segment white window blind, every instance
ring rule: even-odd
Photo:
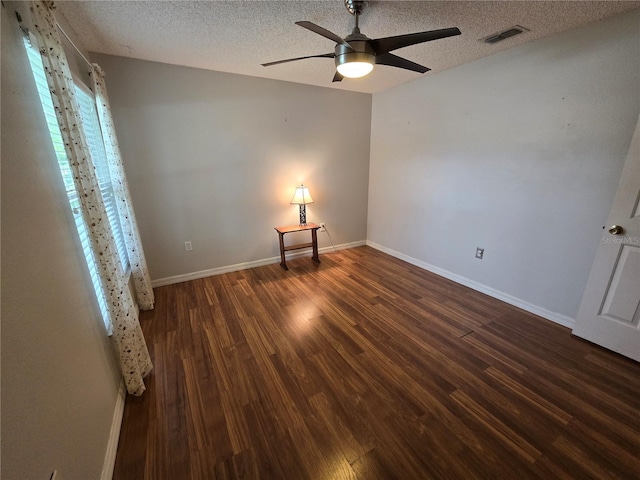
[[[102,289],[97,266],[92,250],[88,229],[80,210],[80,202],[67,157],[55,112],[41,57],[34,39],[25,37],[25,45],[44,113],[46,121],[64,183],[85,258],[88,266],[89,272],[96,295],[101,313],[109,334],[112,334],[111,329],[108,310],[104,293]]]
[[[102,196],[110,224],[112,228],[120,261],[124,272],[128,271],[129,265],[125,242],[116,203],[113,186],[110,175],[107,158],[97,112],[93,93],[76,84],[76,97],[79,103],[84,130],[91,153],[91,157],[94,163]]]

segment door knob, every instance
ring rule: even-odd
[[[609,233],[613,235],[618,235],[622,234],[624,230],[621,226],[617,225],[612,225],[608,230]]]

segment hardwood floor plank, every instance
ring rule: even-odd
[[[500,366],[514,371],[520,374],[526,372],[527,368],[506,355],[501,353],[484,342],[478,339],[476,335],[467,335],[462,338],[462,340],[472,346],[474,350],[482,354],[484,362],[493,366]]]
[[[260,363],[266,363],[269,361],[269,357],[275,353],[272,342],[269,340],[268,336],[257,322],[255,318],[251,317],[245,318],[241,328],[244,336],[252,352],[255,359]]]
[[[267,478],[263,476],[258,464],[255,452],[253,448],[252,448],[232,457],[231,462],[234,475],[230,478],[239,479],[250,479]]]
[[[460,405],[476,420],[485,426],[491,434],[496,436],[502,440],[505,446],[532,464],[541,456],[541,452],[529,443],[505,424],[489,412],[467,394],[460,390],[452,393],[451,397]]]
[[[561,455],[566,458],[571,458],[576,466],[575,473],[581,472],[585,475],[597,478],[610,478],[623,479],[627,476],[620,477],[615,471],[615,467],[600,456],[598,452],[582,443],[577,439],[568,440],[565,436],[559,436],[553,443],[553,447],[557,449]]]
[[[285,479],[286,477],[281,466],[281,462],[286,465],[290,463],[296,466],[300,460],[291,456],[292,448],[276,436],[271,419],[274,411],[266,404],[256,401],[243,406],[243,412],[249,427],[249,433],[261,478]],[[308,478],[306,472],[302,471],[299,478]],[[206,472],[213,479],[217,478],[210,472]]]
[[[601,349],[593,349],[583,358],[590,364],[596,365],[602,369],[603,374],[614,379],[617,387],[627,388],[636,393],[640,388],[640,378],[638,378],[636,370],[637,366],[637,362],[608,351]]]
[[[403,480],[408,477],[403,476],[404,472],[397,470],[384,459],[380,457],[379,450],[375,449],[368,452],[359,458],[353,463],[352,467],[357,476],[357,478],[363,480],[379,478],[381,479],[396,480]]]
[[[361,417],[359,407],[364,397],[368,395],[370,391],[369,386],[350,370],[352,368],[338,355],[326,355],[320,354],[311,358],[309,368],[310,374],[317,376],[322,387],[322,393],[330,404],[335,422],[344,423],[347,428],[364,450],[369,451],[375,446],[374,436],[369,426],[370,419]]]
[[[361,444],[356,438],[348,426],[338,414],[333,410],[331,405],[325,395],[321,392],[313,396],[309,400],[315,415],[319,419],[318,423],[323,426],[328,431],[331,443],[336,445],[345,459],[351,464],[361,456],[371,450],[373,446],[365,444]]]
[[[251,444],[249,434],[249,429],[242,411],[242,403],[237,401],[236,398],[226,391],[220,392],[221,402],[221,408],[225,415],[226,426],[232,449],[233,455],[237,455],[251,448]]]
[[[288,260],[289,272],[276,264],[157,288],[155,310],[141,312],[140,320],[154,365],[143,397],[127,397],[113,479],[117,480],[318,479],[400,480],[525,478],[530,479],[636,479],[640,468],[640,365],[571,335],[569,330],[366,246],[323,255],[320,265],[304,257]]]
[[[620,446],[609,438],[608,432],[597,430],[590,426],[579,420],[576,419],[571,422],[571,438],[578,438],[583,442],[591,446],[602,455],[606,457],[610,463],[622,471],[621,476],[624,478],[631,478],[640,476],[640,444],[629,445],[630,449],[620,448]]]
[[[484,371],[490,376],[501,384],[505,390],[517,396],[528,404],[540,410],[545,416],[563,424],[567,426],[573,418],[570,414],[559,408],[551,402],[525,387],[512,378],[498,369],[493,367],[489,367]]]
[[[559,405],[563,405],[565,410],[582,421],[588,422],[595,428],[616,433],[609,437],[611,440],[615,441],[623,448],[640,445],[640,429],[634,427],[632,423],[637,422],[637,413],[628,418],[616,419],[614,415],[615,411],[607,406],[593,402],[589,395],[583,395],[584,391],[579,388],[575,389],[563,382],[557,384],[546,376],[531,372],[520,381],[536,390],[544,392],[544,396],[549,400]]]

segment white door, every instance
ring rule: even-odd
[[[639,118],[624,167],[612,209],[609,215],[600,245],[598,249],[573,330],[574,334],[640,362],[640,152],[640,120]]]

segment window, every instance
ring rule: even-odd
[[[123,271],[127,272],[129,266],[124,237],[118,212],[105,149],[93,93],[77,82],[75,86],[76,95],[80,108],[84,131],[95,167],[102,196],[110,224],[112,228],[120,261]]]
[[[62,137],[59,127],[40,54],[36,45],[35,38],[25,38],[25,44],[35,81],[54,148],[81,243],[102,316],[109,334],[112,334],[111,329],[106,299],[102,289],[97,265],[92,251],[88,228],[81,213],[80,200],[73,181],[73,177],[66,154]],[[96,110],[93,94],[76,85],[76,92],[79,103],[88,144],[96,167],[98,180],[110,223],[114,232],[119,257],[124,271],[128,270],[129,265],[122,231],[115,203],[112,185],[109,174],[107,160]]]

